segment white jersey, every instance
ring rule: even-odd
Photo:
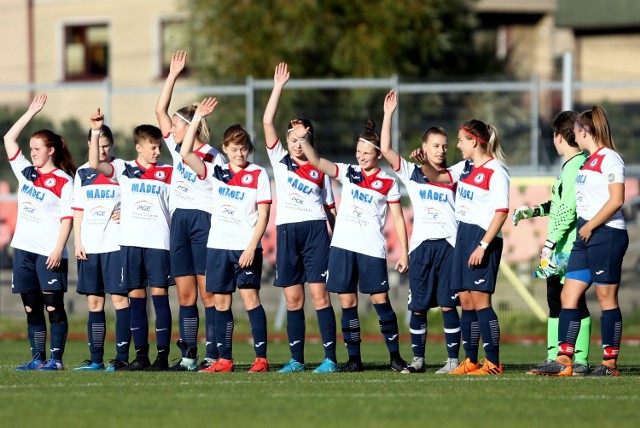
[[[460,222],[477,225],[486,231],[497,212],[509,212],[509,188],[510,180],[508,172],[500,162],[492,158],[476,168],[471,160],[462,161],[448,169],[451,181],[457,184],[456,205],[456,219]],[[501,231],[496,236],[501,237]]]
[[[272,147],[267,147],[267,151],[273,170],[276,187],[277,200],[276,225],[315,220],[327,220],[324,206],[331,208],[335,206],[330,177],[318,170],[309,163],[301,164],[294,161],[278,140]]]
[[[173,167],[159,163],[146,170],[136,160],[125,162],[117,158],[112,164],[114,168],[114,177],[121,185],[121,200],[120,245],[147,248],[169,250],[169,234],[170,220],[169,199],[170,185]]]
[[[185,209],[195,209],[211,213],[212,205],[211,196],[212,192],[210,182],[203,180],[199,180],[196,173],[187,165],[183,161],[180,155],[180,145],[176,144],[173,134],[169,134],[164,140],[172,157],[174,170],[171,182],[170,198],[169,199],[172,213],[176,208]],[[218,150],[207,144],[204,144],[197,149],[194,149],[194,153],[204,162],[209,162],[215,165],[223,165],[225,162],[224,158]]]
[[[403,157],[399,156],[399,169],[395,172],[406,187],[413,206],[414,212],[413,228],[410,241],[410,252],[419,246],[423,241],[428,240],[446,239],[451,245],[455,247],[458,222],[455,215],[455,199],[456,183],[432,183],[423,174],[420,166],[406,161]]]
[[[623,161],[617,152],[605,147],[601,147],[587,158],[578,172],[575,183],[576,199],[576,210],[577,216],[587,221],[592,219],[600,210],[610,197],[608,185],[612,183],[625,183],[625,167]],[[607,226],[618,229],[627,229],[621,207],[603,224]]]
[[[245,250],[253,235],[259,217],[258,204],[272,204],[270,180],[265,169],[254,164],[249,164],[239,172],[235,173],[231,170],[228,163],[222,166],[205,163],[205,174],[203,180],[209,181],[212,187],[213,195],[213,208],[211,222],[211,230],[216,233],[209,233],[207,248],[234,250]],[[260,242],[257,248],[261,248]]]
[[[16,229],[11,242],[11,247],[45,256],[49,256],[57,245],[62,219],[73,219],[71,204],[73,193],[73,178],[59,168],[47,173],[43,173],[26,159],[20,149],[14,156],[9,159],[11,167],[18,180],[18,211]],[[62,254],[62,258],[68,258],[66,245]]]
[[[120,247],[118,243],[120,232],[119,224],[110,219],[115,210],[120,208],[121,193],[119,184],[115,179],[106,177],[90,167],[87,162],[77,170],[74,181],[74,191],[72,209],[83,212],[81,225],[74,225],[80,228],[80,238],[87,254],[98,254],[118,251]]]
[[[331,246],[340,248],[378,258],[386,258],[386,243],[383,233],[386,216],[387,204],[401,203],[401,196],[396,180],[381,170],[368,176],[362,172],[360,166],[337,163],[334,178],[342,182],[341,204],[337,214],[335,228],[331,242]]]

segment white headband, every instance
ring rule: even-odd
[[[177,116],[188,124],[191,124],[191,121],[190,121],[184,117],[184,116],[177,112],[174,114]]]
[[[365,139],[361,138],[359,138],[358,141],[361,142],[368,144],[374,147],[375,149],[380,151],[380,147],[377,146],[371,142]]]

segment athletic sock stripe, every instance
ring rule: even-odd
[[[413,334],[417,334],[419,335],[428,333],[426,328],[423,329],[410,329],[410,333]]]
[[[444,329],[444,333],[449,334],[453,333],[457,333],[461,331],[461,328],[459,327],[451,329],[445,328]]]

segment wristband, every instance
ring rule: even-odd
[[[193,114],[195,115],[193,116],[192,121],[200,121],[202,118],[203,117],[197,114]]]
[[[92,129],[91,131],[91,135],[99,135],[101,134],[101,130],[94,130]]]
[[[489,243],[482,241],[481,240],[478,246],[485,250],[488,248],[489,244]]]
[[[555,242],[548,239],[545,242],[544,247],[549,249],[552,250],[554,249],[556,244]]]

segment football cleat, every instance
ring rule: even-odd
[[[340,373],[351,372],[363,372],[364,368],[362,363],[357,361],[349,361],[344,364],[336,369],[336,372],[342,372]]]
[[[458,367],[460,363],[458,358],[448,358],[443,367],[439,369],[434,373],[439,374],[446,374],[454,370]]]
[[[33,358],[31,361],[21,366],[15,368],[16,371],[39,370],[45,363],[45,361],[43,361],[37,358]]]
[[[39,368],[40,371],[53,371],[64,370],[64,366],[61,360],[56,360],[52,358],[50,358],[46,363]]]
[[[336,371],[337,369],[337,364],[329,358],[325,358],[322,362],[317,368],[312,371],[315,373],[332,373]]]
[[[605,364],[600,364],[598,367],[589,372],[587,376],[605,376],[618,377],[620,376],[620,372],[617,367],[610,367]]]
[[[268,372],[269,370],[269,364],[267,359],[265,358],[257,357],[252,365],[252,367],[247,371],[250,373],[255,373]]]
[[[480,367],[478,363],[472,363],[469,358],[465,358],[461,364],[447,374],[452,375],[464,375],[468,374],[472,371],[476,370]]]
[[[85,360],[83,364],[77,367],[72,369],[74,371],[100,371],[105,369],[105,367],[103,363],[97,363],[93,362],[90,360]]]
[[[127,371],[142,371],[151,366],[151,363],[148,357],[138,357],[135,359],[129,364],[125,367],[120,370]]]
[[[144,371],[154,372],[165,371],[169,369],[168,359],[163,357],[157,357],[153,363],[149,366],[144,369]]]
[[[425,359],[422,357],[413,357],[412,362],[408,365],[407,365],[405,369],[404,369],[399,372],[405,374],[414,373],[421,373],[425,372]]]
[[[504,373],[502,364],[496,365],[490,361],[485,359],[482,367],[468,373],[470,375],[500,375]]]
[[[217,362],[217,359],[209,358],[205,358],[199,363],[197,372],[198,371],[209,368],[209,367]]]
[[[128,365],[128,362],[115,359],[114,360],[110,360],[108,367],[104,370],[107,372],[112,372],[116,371],[125,370]]]
[[[581,363],[574,363],[572,368],[573,372],[572,375],[575,376],[585,376],[589,374],[591,370],[588,364],[586,362],[585,364]]]
[[[278,373],[285,373],[304,372],[306,369],[305,365],[299,362],[292,358],[289,362],[287,362],[279,371],[278,369]]]
[[[572,376],[573,372],[572,362],[570,357],[563,355],[556,357],[556,360],[550,360],[546,365],[542,365],[537,368],[532,370],[532,373],[539,375],[554,376],[564,377],[567,376]]]
[[[212,364],[207,368],[199,370],[198,372],[202,373],[225,372],[234,372],[234,365],[233,360],[224,359],[220,357],[216,362]]]
[[[401,372],[407,368],[407,362],[403,359],[400,357],[395,357],[397,358],[392,358],[390,361],[390,367],[393,371],[400,372]]]

